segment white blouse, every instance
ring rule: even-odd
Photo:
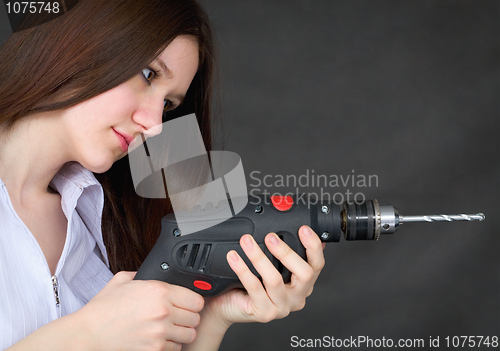
[[[92,173],[77,163],[68,163],[56,174],[50,185],[61,194],[62,208],[68,222],[66,238],[62,254],[57,265],[55,276],[51,275],[45,256],[35,238],[14,210],[4,183],[0,180],[0,351],[5,349],[47,323],[78,310],[100,291],[112,277],[101,232],[101,219],[104,200],[102,187]]]

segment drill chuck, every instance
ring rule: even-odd
[[[378,240],[381,234],[392,234],[398,229],[400,225],[406,222],[426,222],[449,221],[481,221],[485,218],[484,214],[480,213],[473,215],[462,214],[452,215],[401,216],[397,208],[391,205],[380,205],[377,200],[368,200],[362,203],[350,203],[346,202],[340,205],[328,203],[325,203],[312,206],[311,211],[311,226],[319,234],[323,242],[339,242],[342,234],[347,241],[358,240]]]

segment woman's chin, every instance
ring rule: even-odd
[[[102,160],[94,159],[90,162],[80,162],[84,167],[94,173],[103,173],[107,171],[111,168],[113,164],[116,160],[107,158],[105,159],[103,158]]]

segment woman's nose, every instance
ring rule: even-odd
[[[143,133],[146,138],[152,137],[157,135],[161,133],[162,131],[162,125],[161,123],[157,125],[148,129]]]
[[[152,137],[161,133],[162,129],[163,105],[163,99],[160,103],[156,102],[152,102],[146,105],[144,105],[134,113],[134,122],[140,125],[144,128],[143,134],[147,137]]]

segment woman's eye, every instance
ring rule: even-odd
[[[164,111],[166,111],[172,106],[172,102],[169,100],[164,100]]]
[[[155,73],[152,69],[148,68],[144,68],[142,71],[142,73],[146,80],[149,82],[154,78],[155,74]]]

